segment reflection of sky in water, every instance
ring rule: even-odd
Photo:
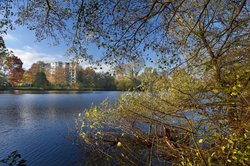
[[[90,93],[60,94],[22,94],[18,95],[10,94],[0,94],[0,159],[6,156],[14,150],[18,150],[28,162],[28,165],[71,165],[80,158],[80,151],[76,147],[72,145],[70,141],[65,139],[68,133],[68,127],[72,128],[74,124],[74,117],[76,117],[78,113],[84,111],[84,109],[94,104],[100,103],[104,98],[116,99],[120,92],[92,92]]]

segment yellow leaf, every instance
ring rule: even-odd
[[[236,67],[240,66],[240,63],[236,63],[234,64]]]
[[[232,89],[235,90],[238,88],[235,86],[234,85]]]
[[[232,140],[228,139],[228,142],[232,144],[234,144],[234,142]]]
[[[121,141],[120,143],[119,141],[117,144],[118,147],[121,147],[122,145]]]
[[[88,117],[89,115],[88,111],[87,113],[86,111],[85,116]]]
[[[237,94],[237,92],[233,92],[232,91],[231,96],[236,96]]]
[[[218,93],[220,91],[217,89],[213,89],[214,94],[215,93]]]
[[[86,136],[86,134],[85,133],[81,133],[80,136],[81,137],[84,139]]]
[[[231,160],[229,159],[228,158],[227,162],[231,163]]]
[[[225,152],[225,148],[227,147],[223,146],[222,145],[221,149],[224,154]]]
[[[201,139],[197,142],[202,143],[203,141],[203,139]]]
[[[82,128],[85,126],[84,121],[83,121],[81,125],[81,129]]]

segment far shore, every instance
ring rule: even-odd
[[[6,88],[0,87],[0,91],[13,91],[17,90],[24,91],[120,91],[116,89],[100,88],[86,88],[76,89],[68,88],[70,89],[64,88],[45,88],[29,87],[8,87]]]

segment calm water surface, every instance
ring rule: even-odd
[[[80,112],[82,112],[93,104],[97,104],[107,98],[114,100],[119,96],[120,92],[60,92],[61,94],[51,91],[46,93],[42,92],[26,92],[22,94],[12,94],[0,91],[0,160],[7,157],[12,152],[17,150],[27,162],[27,165],[36,166],[56,166],[81,165],[79,161],[84,160],[84,151],[73,144],[70,138],[73,134],[68,130],[74,128],[74,120]]]

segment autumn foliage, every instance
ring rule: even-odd
[[[23,64],[21,60],[19,60],[21,59],[13,55],[8,57],[7,58],[7,59],[5,63],[6,68],[8,76],[10,83],[12,86],[16,86],[18,82],[20,82],[22,78],[24,73],[24,69],[22,67]]]

